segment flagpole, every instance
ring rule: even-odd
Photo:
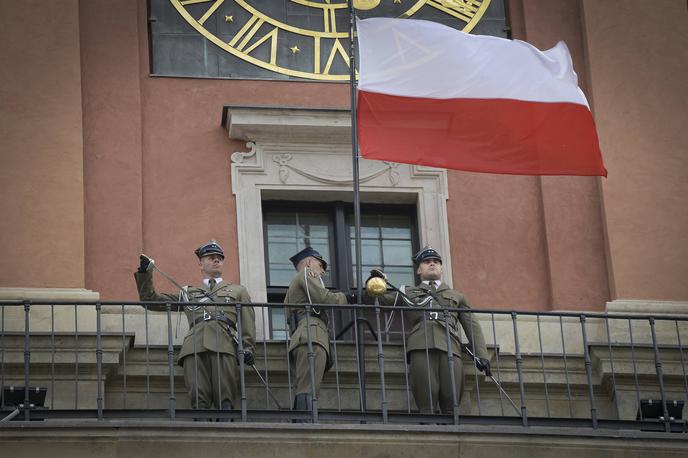
[[[354,0],[349,0],[350,40],[349,58],[350,78],[351,116],[353,186],[355,241],[356,271],[356,292],[357,304],[362,304],[362,268],[360,194],[359,163],[357,128],[356,103],[355,52],[355,42],[354,38],[355,24],[355,15]],[[365,412],[366,408],[365,375],[365,358],[363,332],[364,332],[363,323],[364,318],[359,319],[357,311],[354,311],[354,326],[357,350],[359,387],[359,392],[361,411]]]

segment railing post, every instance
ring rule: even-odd
[[[293,398],[292,388],[291,369],[291,360],[290,356],[289,345],[291,337],[291,327],[289,323],[290,318],[289,309],[285,308],[285,318],[287,325],[288,331],[287,329],[288,334],[285,340],[285,350],[287,369],[287,376],[288,396],[290,403]],[[294,410],[294,406],[293,401],[290,405],[290,410]]]
[[[590,402],[591,420],[593,429],[597,429],[598,424],[596,404],[594,396],[592,377],[592,368],[588,346],[586,328],[586,316],[582,313],[580,317],[582,336],[582,340],[584,356],[584,362],[586,373]]]
[[[459,402],[456,393],[457,382],[455,376],[454,365],[453,344],[450,333],[449,326],[449,312],[446,308],[444,311],[444,318],[447,346],[447,354],[452,396],[452,405],[453,421],[454,425],[459,425]],[[461,383],[463,383],[462,379]]]
[[[266,409],[270,409],[270,394],[269,387],[270,383],[269,374],[269,364],[268,359],[267,336],[265,336],[263,340],[263,365],[265,369],[265,391]],[[265,310],[268,310],[268,315],[270,308],[262,308],[261,313],[261,322],[265,323],[264,319],[265,315]],[[257,351],[257,344],[256,349]]]
[[[517,312],[511,312],[513,329],[516,358],[516,365],[519,383],[522,422],[523,426],[528,426],[527,417],[527,409],[525,405],[525,394],[522,370],[522,359],[518,335],[517,320]]]
[[[121,306],[122,312],[122,355],[123,371],[123,409],[127,409],[127,355],[128,349],[126,345],[126,340],[125,333],[126,335],[125,314],[125,306],[123,305]]]
[[[364,327],[365,317],[359,315],[359,310],[354,308],[354,315],[355,321],[354,326],[356,343],[359,384],[360,398],[360,404],[361,412],[365,414],[367,410],[366,372],[365,359],[365,331]],[[361,315],[364,311],[360,311]]]
[[[24,303],[25,326],[24,337],[24,409],[25,421],[30,421],[30,411],[29,390],[30,376],[29,378],[30,364],[30,314],[31,302],[27,300]]]
[[[5,326],[5,304],[0,307],[0,322],[1,320],[0,329],[0,390],[4,390],[5,359],[5,346],[4,342]],[[0,409],[4,409],[4,396],[0,401]]]
[[[149,344],[148,308],[147,305],[144,309],[144,316],[145,338],[145,362],[146,369],[145,371],[146,383],[145,406],[147,410],[149,408],[150,386],[150,367]]]
[[[55,389],[55,359],[56,353],[55,330],[55,315],[54,304],[50,304],[51,310],[51,372],[50,399],[50,408],[54,411]]]
[[[677,340],[680,358],[682,371],[683,375],[684,391],[688,397],[688,378],[686,372],[686,362],[684,361],[683,348],[681,341],[678,320],[673,320],[676,328]]]
[[[220,340],[220,334],[219,315],[217,312],[217,305],[215,308],[215,312],[211,314],[215,323],[215,341],[218,346],[217,350],[215,352],[216,363],[218,368],[217,373],[217,402],[216,409],[220,415],[222,411],[222,378],[223,380],[221,367],[222,367],[219,344]],[[243,354],[239,352],[238,364],[241,370],[243,359]],[[237,345],[237,351],[239,351],[239,347]],[[220,420],[219,416],[216,420]]]
[[[565,338],[563,324],[563,320],[562,315],[559,315],[560,334],[561,338],[562,350],[564,366],[564,371],[566,383],[568,404],[569,404],[570,417],[574,418],[572,399],[568,368],[566,347],[565,342]]]
[[[241,413],[242,422],[247,422],[247,401],[245,381],[245,372],[244,353],[242,329],[241,312],[242,304],[238,302],[236,304],[236,309],[237,323],[236,321],[238,339],[237,340],[237,348],[239,355],[239,375],[240,379]]]
[[[434,407],[435,401],[432,395],[431,369],[430,362],[429,348],[428,333],[427,316],[428,312],[423,310],[423,327],[425,355],[426,368],[426,372],[428,383],[428,396],[430,408],[430,415],[434,414]],[[418,405],[418,400],[416,400],[416,401]],[[420,410],[420,404],[419,407]]]
[[[74,305],[74,346],[75,368],[75,401],[74,406],[75,410],[78,409],[79,391],[79,345],[78,322],[78,309],[77,305]]]
[[[635,388],[636,398],[640,420],[644,420],[644,416],[641,407],[640,391],[638,378],[638,374],[635,357],[635,347],[633,335],[633,329],[632,322],[630,318],[628,318],[629,336],[630,343],[631,347],[631,357],[633,369],[634,377]]]
[[[655,317],[649,317],[649,322],[651,330],[652,342],[654,351],[656,372],[659,385],[661,399],[666,432],[671,432],[671,428],[670,419],[666,402],[665,390],[663,380],[663,375],[661,359],[656,336],[655,323]]]
[[[340,413],[342,409],[341,404],[341,392],[339,374],[339,364],[337,350],[336,325],[336,315],[335,310],[332,310],[331,317],[331,327],[333,339],[332,338],[334,360],[335,382],[336,380],[337,396],[338,410]]]
[[[480,390],[479,381],[479,372],[475,366],[475,360],[472,360],[471,366],[473,367],[474,379],[476,391],[476,396],[478,415],[482,417],[481,402]],[[469,322],[471,323],[470,328],[470,341],[471,343],[475,342],[474,337],[473,328],[474,330],[474,317],[471,311],[468,314]],[[473,348],[474,353],[474,357],[477,358],[477,349]]]
[[[375,298],[376,328],[378,337],[377,341],[378,353],[378,363],[380,372],[381,394],[381,401],[383,424],[388,423],[388,409],[386,396],[385,381],[384,355],[382,341],[380,317],[380,311],[378,297]]]
[[[500,348],[497,342],[496,337],[496,328],[495,324],[494,313],[491,313],[491,318],[493,337],[493,343],[495,347],[495,356],[497,371],[497,384],[495,386],[499,395],[500,406],[501,416],[504,416],[504,412],[502,396],[502,392],[499,387],[501,386],[501,380],[500,357]]]
[[[607,338],[608,352],[610,363],[611,372],[612,378],[612,382],[613,398],[617,417],[620,421],[621,417],[619,407],[619,400],[617,394],[617,386],[615,377],[614,360],[612,349],[610,332],[609,325],[609,317],[605,315],[605,325]]]
[[[317,391],[315,379],[314,354],[310,325],[311,309],[312,309],[310,305],[306,305],[305,308],[307,335],[307,354],[309,362],[309,368],[311,383],[311,393],[312,397],[311,401],[312,411],[312,422],[317,424],[318,420]]]
[[[199,410],[199,393],[198,382],[199,378],[198,369],[199,364],[198,361],[198,352],[196,342],[196,338],[195,333],[199,330],[191,327],[190,331],[192,334],[193,349],[194,363],[194,397],[195,401],[192,407],[194,409]],[[196,307],[189,307],[191,311],[191,323],[195,323],[196,319]]]
[[[96,352],[97,374],[97,416],[98,420],[103,420],[103,388],[102,384],[103,380],[102,373],[102,353],[103,355],[101,336],[101,311],[102,307],[100,302],[98,301],[95,306],[96,310]]]
[[[407,413],[411,413],[410,393],[409,384],[409,368],[407,358],[406,334],[405,330],[405,326],[404,311],[399,312],[401,327],[401,331],[402,343],[404,368],[405,385],[405,389],[407,401]],[[396,299],[395,302],[396,305]]]
[[[540,320],[540,315],[537,315],[536,318],[537,322],[538,338],[539,345],[540,355],[541,368],[543,376],[543,380],[545,399],[547,415],[549,417],[551,417],[549,402],[549,395],[548,390],[547,375],[545,367],[543,347],[542,340],[541,325]]]
[[[174,420],[176,415],[176,401],[174,379],[174,373],[173,356],[174,352],[173,347],[172,324],[171,315],[171,303],[165,303],[167,319],[168,343],[167,348],[168,362],[169,384],[170,388],[169,407],[169,414],[170,420]]]

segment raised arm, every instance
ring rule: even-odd
[[[347,299],[345,294],[341,292],[334,292],[324,287],[318,274],[305,268],[300,274],[306,291],[312,304],[347,304]]]
[[[370,294],[366,288],[363,298],[364,305],[365,304],[371,305],[375,303],[375,298],[377,297],[379,305],[390,306],[403,305],[403,301],[401,298],[399,293],[388,289],[386,293],[381,296],[376,296]],[[376,277],[383,279],[386,283],[387,277],[381,269],[373,269],[370,272],[370,276],[365,281],[365,285],[367,286],[369,280]]]
[[[157,293],[154,288],[153,284],[152,273],[151,271],[140,272],[136,271],[134,275],[136,282],[140,301],[161,301],[174,303],[172,304],[172,310],[177,310],[180,306],[175,303],[179,301],[179,293],[175,294],[165,293]],[[166,311],[165,305],[148,305],[147,308],[156,311]]]

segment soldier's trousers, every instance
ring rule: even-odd
[[[421,413],[453,413],[452,381],[447,356],[447,352],[435,349],[427,350],[414,350],[409,353],[410,369],[410,382],[415,401]],[[462,362],[460,357],[454,354],[454,376],[457,402],[460,402],[463,374]]]
[[[308,356],[308,345],[300,345],[293,349],[291,353],[295,367],[294,371],[295,377],[295,395],[304,394],[312,395],[312,390],[310,364]],[[327,363],[327,352],[320,344],[313,343],[312,346],[314,354],[314,373],[316,394],[319,392],[320,387],[325,371]]]
[[[230,405],[234,405],[237,398],[239,371],[236,359],[233,355],[208,351],[204,351],[196,354],[186,356],[182,361],[185,383],[188,390],[191,408],[209,409],[213,406],[218,409]]]

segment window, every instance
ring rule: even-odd
[[[413,228],[410,215],[394,213],[380,214],[362,212],[361,219],[361,244],[363,277],[364,281],[370,269],[375,268],[382,268],[388,276],[391,283],[397,285],[414,283],[414,269],[410,260],[413,253],[414,237],[412,236]],[[355,230],[353,213],[348,217],[348,221],[352,263],[352,276],[349,286],[352,290],[356,288],[356,281]]]
[[[345,202],[319,203],[264,201],[263,205],[268,302],[282,302],[295,271],[288,258],[307,246],[311,246],[320,252],[328,262],[328,274],[324,279],[327,287],[349,294],[355,291],[355,246],[353,205]],[[382,267],[395,285],[415,283],[414,272],[411,257],[418,248],[418,240],[415,219],[415,205],[361,205],[362,264],[364,280],[370,269]],[[283,310],[273,309],[270,318],[271,335],[273,339],[286,339],[288,327]],[[334,320],[337,333],[352,319],[347,313],[340,313]]]
[[[273,287],[287,287],[294,276],[294,268],[289,258],[307,246],[311,246],[329,259],[331,254],[330,247],[330,240],[332,232],[332,225],[328,213],[301,211],[297,209],[290,211],[281,211],[277,210],[266,213],[265,220],[268,260],[267,267],[267,284]],[[331,282],[328,276],[326,285],[331,287]]]

